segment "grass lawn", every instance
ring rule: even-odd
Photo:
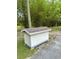
[[[22,34],[21,31],[23,28],[24,27],[18,26],[17,29],[17,59],[24,59],[31,56],[32,54],[33,56],[33,53],[37,50],[35,49],[31,50],[28,46],[24,44],[23,32]],[[60,31],[61,29],[61,27],[60,26],[57,26],[53,27],[49,27],[53,30],[51,31]]]
[[[49,27],[53,30],[51,31],[61,31],[61,26],[55,26],[53,27]]]

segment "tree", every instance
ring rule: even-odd
[[[61,0],[49,0],[51,1],[47,0],[18,0],[17,7],[18,5],[17,11],[18,9],[18,13],[19,13],[23,16],[16,18],[20,21],[17,22],[21,24],[25,27],[31,27],[31,22],[33,27],[46,26],[50,26],[61,25]]]
[[[29,0],[27,0],[27,6],[28,18],[29,27],[31,28],[31,21],[30,10],[29,4]]]
[[[17,17],[18,20],[21,20],[19,21],[23,27],[24,26],[25,28],[30,26],[28,26],[28,16],[27,16],[27,3],[26,3],[27,1],[26,0],[19,0],[17,1],[17,14],[20,13],[22,16],[21,17]],[[17,16],[18,16],[18,15]]]

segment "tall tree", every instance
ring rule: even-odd
[[[32,27],[31,24],[31,18],[30,13],[30,9],[29,2],[30,4],[29,0],[27,0],[27,6],[28,18],[28,22],[30,29]]]

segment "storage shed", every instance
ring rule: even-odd
[[[26,43],[29,47],[33,48],[42,43],[49,40],[49,31],[52,30],[47,27],[39,27],[37,28],[27,28],[23,30],[24,34],[24,39],[25,45]]]

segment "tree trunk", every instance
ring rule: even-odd
[[[28,19],[29,28],[31,28],[31,21],[30,10],[29,4],[29,0],[27,0],[27,7]]]

